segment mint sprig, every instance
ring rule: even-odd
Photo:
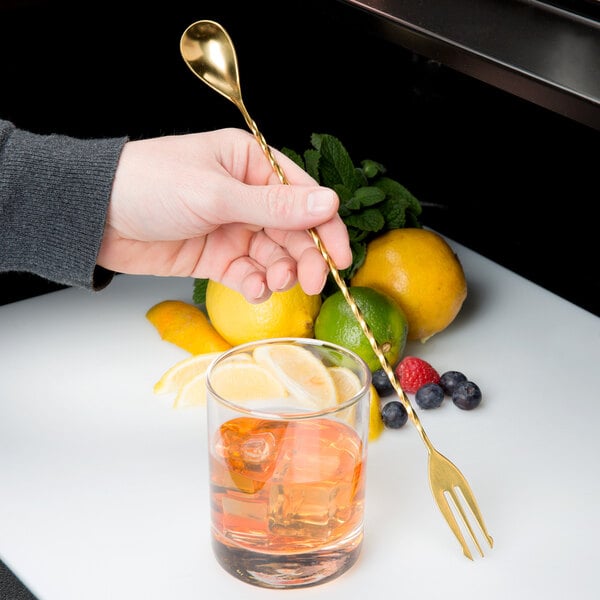
[[[406,227],[421,227],[419,220],[422,209],[420,202],[399,182],[386,176],[386,169],[382,164],[372,160],[364,160],[357,167],[341,141],[333,135],[313,133],[310,140],[312,145],[301,154],[289,148],[281,148],[282,152],[307,172],[321,185],[334,189],[340,198],[339,214],[348,229],[353,258],[352,264],[346,269],[339,271],[347,284],[364,262],[368,243],[386,231]],[[207,279],[194,279],[193,301],[197,304],[205,304]],[[326,297],[338,289],[330,275],[322,297]]]
[[[311,146],[302,155],[288,148],[283,148],[282,152],[310,174],[319,184],[334,189],[340,198],[339,214],[346,225],[348,229],[353,258],[352,264],[346,269],[340,271],[340,275],[348,282],[364,262],[368,243],[386,231],[406,227],[421,227],[419,220],[422,209],[420,202],[401,184],[385,175],[386,169],[382,164],[372,160],[364,160],[356,167],[341,141],[332,135],[312,133]],[[334,291],[334,283],[331,278],[323,294],[327,296]]]

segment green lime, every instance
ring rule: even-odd
[[[368,287],[350,286],[349,291],[390,365],[394,366],[403,353],[407,339],[408,323],[402,308],[390,296]],[[345,299],[341,291],[337,291],[324,300],[314,324],[314,334],[315,338],[334,343],[353,351],[361,357],[373,372],[381,368],[379,361],[351,308]]]

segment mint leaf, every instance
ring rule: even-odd
[[[363,264],[366,257],[366,251],[367,245],[364,241],[363,243],[352,243],[351,247],[353,255],[353,262],[350,267],[340,272],[340,275],[348,282],[354,275],[358,269]]]
[[[356,196],[344,197],[340,195],[338,190],[338,186],[335,187],[336,191],[340,197],[340,204],[338,209],[338,213],[343,217],[346,217],[353,213],[353,212],[361,209],[361,205],[360,200]]]
[[[304,170],[306,169],[302,156],[293,150],[288,148],[281,148],[281,152],[296,163],[298,166]]]
[[[361,187],[356,189],[353,196],[357,199],[361,206],[365,207],[374,205],[384,200],[385,196],[385,192],[377,187]]]
[[[195,278],[193,284],[193,302],[198,305],[205,304],[206,298],[206,290],[208,283],[209,279],[203,279]]]
[[[361,167],[363,172],[367,178],[371,179],[377,176],[377,175],[385,173],[386,171],[385,167],[380,163],[370,160],[363,160],[361,163]]]
[[[319,166],[322,185],[333,188],[336,184],[341,183],[347,187],[354,191],[360,184],[360,180],[357,176],[354,165],[346,149],[338,139],[330,135],[321,135],[319,144],[320,156]]]
[[[307,149],[304,154],[304,159],[306,166],[306,171],[318,182],[320,182],[319,169],[319,163],[320,155],[317,150]]]
[[[409,192],[403,185],[396,181],[387,177],[382,177],[377,181],[375,185],[395,200],[406,210],[412,213],[416,216],[420,215],[422,211],[421,205],[414,195]]]
[[[404,205],[395,197],[388,196],[379,208],[386,216],[386,230],[402,228],[406,223],[406,211]]]
[[[345,223],[349,226],[355,227],[367,232],[377,232],[384,228],[385,223],[385,219],[381,212],[377,209],[370,208],[358,213],[348,215],[345,219]]]

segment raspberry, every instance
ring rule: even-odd
[[[428,383],[440,384],[440,375],[429,363],[417,357],[411,356],[407,356],[396,366],[395,373],[403,390],[408,393],[416,393],[419,388]]]

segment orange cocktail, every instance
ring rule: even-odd
[[[338,576],[355,563],[360,551],[363,534],[366,444],[370,374],[362,361],[344,350],[312,340],[278,342],[287,353],[293,347],[291,364],[278,363],[279,348],[270,340],[268,356],[276,361],[264,371],[254,368],[254,357],[261,357],[246,346],[228,353],[223,361],[245,358],[234,366],[239,370],[239,382],[235,381],[235,369],[228,370],[221,383],[221,393],[217,394],[210,382],[217,379],[218,360],[209,376],[210,481],[213,545],[217,560],[230,573],[252,584],[268,587],[298,587],[319,583]],[[234,402],[221,399],[228,389],[239,395]],[[295,360],[305,361],[307,345],[311,356],[307,371]],[[283,382],[281,390],[268,380],[271,372]],[[264,398],[258,393],[262,387],[270,389]],[[264,387],[259,378],[267,377]]]

